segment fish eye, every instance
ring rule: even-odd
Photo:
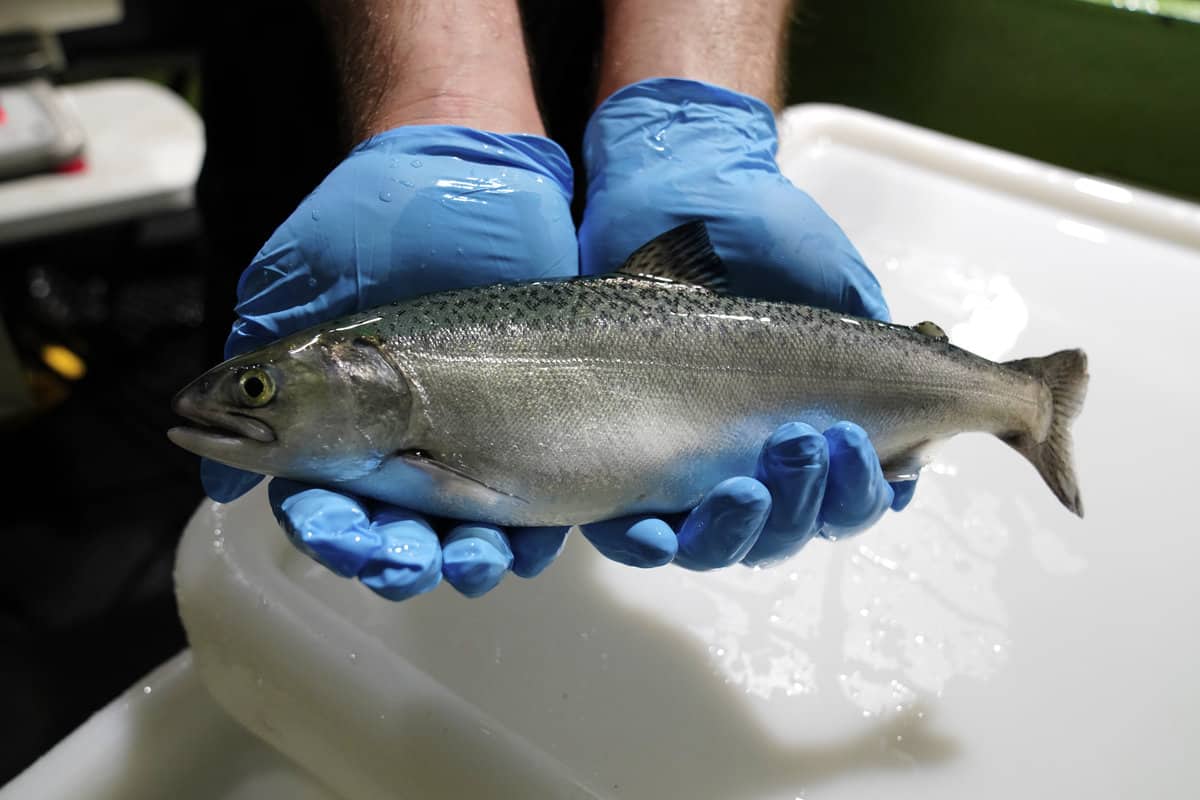
[[[240,391],[239,400],[243,405],[251,407],[260,407],[265,405],[273,399],[275,392],[275,384],[268,372],[259,368],[255,368],[246,371],[239,376],[238,385]]]

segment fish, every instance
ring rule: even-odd
[[[964,432],[990,432],[1026,458],[1065,508],[1082,517],[1083,509],[1072,458],[1071,424],[1082,409],[1088,381],[1086,353],[1078,349],[997,363],[956,347],[934,322],[906,326],[800,304],[726,294],[725,270],[700,220],[667,231],[635,251],[618,271],[604,275],[490,285],[433,293],[369,309],[306,329],[213,367],[178,392],[173,409],[195,425],[172,428],[168,436],[179,447],[233,467],[351,493],[438,517],[514,526],[580,525],[633,514],[672,514],[692,508],[723,479],[753,474],[764,441],[779,425],[796,420],[823,430],[840,420],[852,420],[866,430],[888,481],[914,480],[945,440]]]

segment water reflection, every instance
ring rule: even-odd
[[[919,297],[923,308],[919,316],[906,315],[902,307],[893,310],[898,319],[930,319],[948,332],[951,343],[988,359],[1001,360],[1010,356],[1030,322],[1029,306],[1005,265],[984,263],[976,260],[938,252],[920,250],[897,242],[865,240],[863,244],[864,253],[880,254],[869,259],[878,272],[895,273],[888,282],[902,285],[906,296]]]
[[[1098,244],[1105,244],[1108,240],[1107,233],[1102,229],[1093,225],[1083,223],[1073,219],[1063,218],[1056,223],[1056,227],[1061,233]]]
[[[858,711],[882,716],[912,707],[921,693],[940,694],[955,676],[989,677],[1008,659],[1007,615],[995,585],[998,560],[1009,547],[1010,533],[998,520],[995,496],[969,491],[967,504],[955,509],[946,493],[958,490],[943,477],[924,485],[912,507],[861,538],[834,543],[815,541],[787,565],[756,571],[740,567],[709,574],[682,573],[674,578],[669,595],[657,581],[621,581],[614,593],[654,614],[675,619],[705,646],[714,670],[726,683],[760,699],[837,692]],[[600,570],[601,580],[622,574]]]

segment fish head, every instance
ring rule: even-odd
[[[196,454],[227,465],[263,474],[324,483],[353,480],[374,471],[392,454],[405,448],[412,405],[408,383],[371,337],[340,338],[327,333],[302,339],[292,337],[227,361],[200,376],[177,394],[172,405],[177,413],[198,425],[173,428],[167,434],[175,444]]]

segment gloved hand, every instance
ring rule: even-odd
[[[405,297],[464,286],[578,274],[577,243],[569,206],[572,189],[572,172],[565,153],[550,140],[530,135],[499,135],[453,126],[411,126],[376,135],[357,146],[275,232],[242,275],[238,288],[237,318],[225,348],[229,358],[319,322]],[[276,478],[269,487],[270,504],[281,525],[299,547],[341,576],[357,577],[381,595],[397,601],[433,588],[443,576],[462,593],[473,597],[495,587],[508,569],[526,577],[539,573],[561,549],[567,528],[501,530],[491,525],[460,524],[440,539],[427,520],[407,511]],[[207,494],[225,503],[248,491],[262,477],[206,461],[201,468]]]
[[[782,175],[775,162],[777,137],[772,110],[758,99],[705,83],[679,79],[649,79],[618,90],[595,111],[585,133],[584,158],[588,176],[587,205],[579,234],[581,270],[585,275],[615,271],[638,246],[672,227],[694,219],[705,220],[715,250],[728,269],[731,293],[815,305],[882,320],[890,318],[877,281],[836,223],[807,195]],[[818,532],[830,538],[859,532],[873,525],[889,507],[899,511],[910,501],[916,482],[887,484],[868,436],[859,426],[844,421],[821,433],[802,423],[784,424],[766,442],[754,477],[744,476],[724,481],[682,520],[632,517],[585,526],[584,535],[610,558],[640,565],[672,560],[691,569],[712,569],[741,561],[752,565],[787,558]]]
[[[315,323],[395,299],[459,286],[577,274],[577,250],[568,205],[571,188],[570,168],[561,150],[550,141],[533,136],[500,136],[451,126],[403,127],[361,143],[275,232],[242,276],[238,289],[238,316],[226,346],[226,357],[234,356]],[[500,529],[492,525],[463,523],[439,537],[427,519],[405,510],[277,478],[270,484],[269,497],[275,516],[296,545],[340,576],[355,577],[388,599],[401,600],[431,589],[444,577],[462,593],[475,597],[495,587],[508,569],[526,578],[540,573],[561,550],[567,528]],[[641,567],[670,562],[658,546],[646,551],[646,526],[631,525],[606,537],[601,551]],[[262,477],[205,460],[201,475],[210,498],[228,503],[253,487]],[[702,549],[709,535],[695,523],[687,540]],[[731,493],[724,487],[704,509],[723,509]],[[710,532],[725,535],[719,524]]]

